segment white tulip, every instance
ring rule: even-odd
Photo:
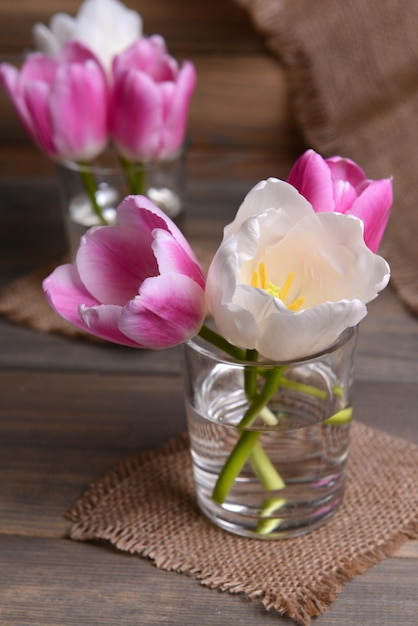
[[[66,42],[70,40],[76,40],[82,43],[93,51],[109,75],[113,57],[128,47],[142,36],[142,17],[135,11],[127,8],[117,0],[84,0],[75,18],[63,13],[58,13],[53,16],[48,27],[40,23],[35,24],[33,28],[33,36],[36,48],[44,53],[55,56]]]
[[[229,342],[243,348],[256,349],[265,358],[279,362],[296,360],[321,352],[334,343],[346,328],[357,325],[367,313],[366,305],[387,285],[390,275],[389,266],[383,258],[371,252],[364,242],[362,221],[357,218],[337,213],[315,213],[311,205],[288,183],[272,178],[261,182],[250,191],[238,211],[235,220],[225,228],[223,240],[210,266],[206,286],[207,303],[218,330]]]

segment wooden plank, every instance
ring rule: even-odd
[[[221,0],[213,0],[209,3],[196,3],[191,0],[124,0],[124,5],[137,11],[142,15],[145,34],[150,35],[156,33],[163,34],[172,52],[219,49],[233,51],[254,51],[263,49],[262,38],[255,31],[246,12],[232,2],[225,2]],[[19,4],[3,1],[0,5],[0,51],[13,51],[18,53],[33,46],[31,29],[36,22],[48,24],[51,16],[58,12],[64,12],[74,16],[82,1],[66,0],[19,0]]]
[[[112,550],[103,545],[81,544],[71,541],[17,537],[0,537],[0,620],[3,626],[29,625],[34,626],[73,626],[78,623],[93,626],[129,626],[143,624],[159,626],[171,626],[200,623],[206,626],[223,626],[231,622],[235,626],[294,625],[293,621],[265,611],[258,602],[249,602],[243,597],[204,588],[193,578],[157,569],[147,560]],[[319,626],[352,626],[356,624],[387,626],[411,626],[416,623],[418,604],[416,565],[414,560],[391,558],[356,578],[346,586],[327,612],[314,621]]]
[[[296,125],[292,117],[288,80],[284,70],[273,57],[266,55],[253,55],[227,56],[219,54],[212,56],[200,56],[192,57],[197,69],[198,81],[190,110],[189,133],[191,142],[204,145],[277,146],[285,149],[297,142]]]
[[[2,556],[0,567],[0,620],[3,626],[29,623],[33,626],[71,626],[85,624],[92,626],[135,626],[170,626],[203,623],[209,626],[223,626],[232,619],[235,626],[245,626],[249,624],[272,624],[272,616],[277,622],[277,616],[268,615],[258,604],[248,602],[238,597],[203,588],[195,579],[170,572],[164,572],[155,568],[149,561],[113,551],[104,547],[59,540],[35,540],[23,538],[9,538],[2,542],[0,536],[0,549]],[[292,626],[293,622],[287,619],[280,619],[278,624]]]
[[[11,534],[62,536],[68,528],[65,513],[89,485],[117,463],[141,450],[154,448],[185,430],[186,422],[181,380],[179,376],[150,376],[84,373],[74,374],[19,371],[0,372],[0,485],[2,512],[0,519],[0,532]]]

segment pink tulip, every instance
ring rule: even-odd
[[[59,266],[43,283],[45,294],[50,304],[62,317],[81,329],[112,342],[139,348],[161,349],[182,343],[196,334],[202,325],[205,314],[205,283],[202,270],[191,248],[182,234],[166,215],[144,196],[129,196],[118,206],[117,215],[118,225],[91,228],[82,239],[77,254],[76,263]]]
[[[102,151],[107,141],[108,89],[104,72],[92,52],[78,43],[72,42],[63,47],[58,57],[54,58],[37,52],[29,54],[20,70],[6,63],[0,65],[0,84],[5,88],[24,127],[42,151],[52,158],[80,161],[90,161]]]
[[[377,251],[387,223],[393,199],[392,179],[368,180],[363,170],[352,160],[336,156],[325,159],[312,150],[307,150],[295,163],[287,179],[312,205],[316,212],[336,212],[356,216],[363,221],[365,243],[373,252]]]
[[[146,162],[162,158],[177,151],[184,142],[189,104],[196,81],[196,73],[192,63],[186,61],[180,70],[175,59],[168,54],[164,40],[160,36],[156,35],[151,37],[139,39],[125,51],[115,57],[113,64],[113,76],[114,80],[110,116],[110,131],[118,152],[129,161]]]

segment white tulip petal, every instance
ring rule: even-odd
[[[234,222],[225,228],[224,237],[209,269],[206,287],[207,302],[218,329],[228,341],[244,348],[255,348],[265,358],[278,361],[300,359],[321,352],[334,343],[346,328],[356,326],[367,313],[367,305],[389,281],[390,270],[385,260],[369,250],[364,241],[362,222],[357,218],[334,213],[314,213],[311,207],[291,186],[274,178],[258,184],[248,195],[241,206]]]
[[[359,299],[354,300],[343,300],[339,302],[324,302],[312,308],[295,313],[289,311],[277,310],[261,322],[262,331],[261,337],[255,348],[266,358],[277,361],[287,361],[296,360],[316,354],[326,349],[336,341],[340,335],[346,328],[355,326],[367,315],[367,308]]]
[[[252,217],[256,217],[270,208],[282,211],[287,214],[288,219],[293,223],[300,219],[314,210],[306,199],[292,186],[285,182],[275,178],[270,178],[260,182],[250,190],[237,212],[235,219],[231,224],[226,227],[225,234],[230,235],[231,231],[236,232],[245,221]]]

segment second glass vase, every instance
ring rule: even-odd
[[[57,163],[59,188],[64,216],[70,256],[73,261],[81,237],[89,227],[115,223],[117,206],[128,195],[145,195],[181,227],[182,218],[185,207],[185,188],[186,184],[185,161],[185,154],[183,150],[163,159],[147,163],[122,163],[111,150],[92,163],[84,164],[67,161]]]

